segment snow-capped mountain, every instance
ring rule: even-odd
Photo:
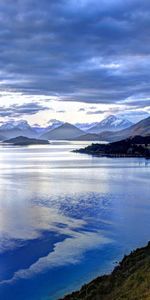
[[[99,123],[98,122],[95,122],[91,123],[75,123],[74,125],[78,128],[84,131],[87,131],[94,126],[95,126]]]
[[[0,130],[10,130],[16,128],[23,130],[27,130],[27,129],[31,128],[27,121],[25,120],[13,121],[15,120],[11,120],[9,121],[4,123],[0,126]]]
[[[100,122],[90,123],[77,123],[73,125],[57,120],[53,119],[48,122],[48,126],[44,127],[37,124],[31,126],[26,120],[18,120],[20,121],[11,120],[0,125],[0,140],[8,139],[20,136],[24,136],[30,138],[36,138],[42,136],[52,138],[56,137],[56,139],[60,138],[63,139],[72,138],[80,136],[84,133],[89,133],[98,134],[104,131],[118,131],[129,127],[134,124],[122,117],[118,117],[111,115],[105,119]]]
[[[19,121],[11,120],[10,121],[1,123],[0,128],[0,136],[4,138],[3,139],[13,138],[19,136],[24,136],[30,138],[34,138],[38,137],[42,134],[46,133],[59,127],[64,124],[62,123],[64,122],[57,120],[54,119],[49,121],[49,125],[45,127],[43,127],[37,124],[31,126],[26,120],[17,120]],[[2,139],[1,137],[0,141]]]
[[[4,136],[6,138],[11,138],[16,137],[22,135],[22,136],[31,137],[36,137],[37,134],[36,133],[34,129],[30,126],[26,120],[21,120],[17,121],[11,120],[10,121],[3,123],[0,127],[0,135]]]
[[[32,128],[36,131],[39,136],[48,132],[59,127],[64,124],[64,122],[54,119],[53,119],[48,122],[49,124],[49,125],[45,127],[43,127],[37,124],[33,125]]]
[[[129,127],[134,124],[133,123],[126,119],[117,116],[111,115],[109,116],[100,122],[95,126],[94,126],[87,131],[90,133],[99,133],[103,131],[116,131],[124,129]]]
[[[49,121],[49,127],[48,125],[45,129],[45,132],[48,131],[52,130],[59,127],[64,124],[64,122],[54,119],[53,119]]]
[[[109,142],[113,142],[129,138],[129,137],[142,136],[149,136],[150,134],[150,117],[144,119],[137,123],[129,127],[122,130],[112,132],[112,131],[103,132],[100,134],[99,135],[99,140],[104,140]]]

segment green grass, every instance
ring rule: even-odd
[[[80,291],[72,293],[72,294],[65,297],[64,296],[64,300],[150,300],[150,241],[147,246],[136,250],[129,255],[124,257],[123,259],[110,275],[105,275],[97,278],[88,284],[83,286]]]

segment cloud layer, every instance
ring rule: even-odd
[[[1,106],[0,109],[0,117],[19,117],[25,115],[33,115],[39,112],[40,111],[47,110],[48,108],[48,107],[35,102],[30,102],[32,103],[28,103],[20,105],[18,104],[19,105],[14,104],[8,107],[4,106]]]
[[[70,101],[76,101],[90,103],[116,103],[123,104],[125,100],[132,97],[132,105],[141,108],[149,106],[150,78],[150,49],[149,34],[150,20],[149,15],[150,7],[150,3],[146,0],[141,1],[137,0],[129,1],[117,0],[104,0],[100,2],[97,0],[60,0],[56,1],[43,0],[42,2],[33,0],[6,1],[2,0],[0,4],[1,17],[0,44],[0,83],[1,89],[11,90],[15,92],[19,91],[30,94],[39,94],[57,96],[59,100]]]

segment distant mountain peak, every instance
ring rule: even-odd
[[[30,127],[30,126],[26,120],[20,120],[16,121],[14,120],[10,120],[10,121],[3,123],[0,127],[0,129],[5,130],[9,130],[17,128],[18,129],[29,129]]]
[[[95,122],[91,123],[75,123],[74,125],[78,128],[86,132],[91,128],[94,126],[95,126],[99,123],[98,122]]]
[[[120,130],[112,132],[113,131],[103,132],[99,135],[101,141],[102,140],[109,141],[114,142],[112,141],[117,141],[128,138],[136,136],[149,136],[150,134],[150,117],[144,119],[133,125],[127,128]]]
[[[10,121],[3,123],[0,127],[0,134],[4,136],[6,138],[4,139],[16,137],[22,135],[28,137],[34,137],[36,136],[36,132],[34,130],[28,123],[26,120],[20,120],[14,121],[16,120],[10,120]]]
[[[118,119],[118,117],[114,115],[110,115],[108,116],[103,120],[109,120],[114,121]]]
[[[74,138],[83,134],[85,134],[85,132],[81,130],[72,124],[66,122],[60,126],[41,135],[41,138],[45,138],[51,140],[49,139],[56,140],[65,140]]]
[[[74,128],[75,127],[76,129],[76,126],[68,122],[66,122],[60,126],[63,128],[65,127]]]
[[[88,132],[93,133],[100,133],[100,132],[109,130],[110,131],[115,131],[123,129],[124,129],[129,127],[134,124],[128,120],[118,116],[112,115],[109,116],[104,119],[105,120],[100,121],[97,125],[90,128]]]

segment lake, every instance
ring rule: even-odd
[[[101,274],[110,272],[121,258],[135,248],[146,244],[150,238],[150,187],[149,183],[150,173],[150,161],[143,158],[100,158],[71,152],[71,150],[85,146],[86,143],[75,143],[56,142],[47,146],[15,147],[0,146],[0,300],[55,300],[67,293],[78,288],[83,284]]]

